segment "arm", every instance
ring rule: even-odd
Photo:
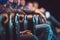
[[[34,11],[36,12],[35,13],[41,14],[40,15],[43,19],[45,22],[46,24],[47,22],[46,18],[43,13],[39,11],[39,9],[38,9]]]

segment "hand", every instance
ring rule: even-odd
[[[39,9],[37,9],[33,12],[37,13],[40,13]]]
[[[23,35],[26,34],[32,34],[30,30],[25,30],[19,33]]]

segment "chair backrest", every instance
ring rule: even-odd
[[[8,34],[7,38],[8,36],[8,40],[13,40],[14,38],[18,40],[20,40],[20,33],[21,27],[20,29],[21,25],[20,23],[23,23],[23,26],[22,26],[24,30],[31,30],[33,34],[34,32],[35,34],[35,28],[34,30],[35,27],[34,26],[41,23],[39,22],[40,20],[40,16],[37,14],[22,14],[24,13],[20,14],[19,12],[16,12],[12,13],[7,13],[1,14],[6,18],[4,22],[6,25],[7,23],[6,32],[6,36]]]
[[[13,17],[12,13],[5,13],[1,15],[5,17],[5,18],[4,22],[5,26],[6,38],[6,39],[11,40],[13,40],[13,28],[12,17]]]
[[[4,16],[0,15],[0,38],[1,40],[5,40],[5,34],[6,36],[5,32],[5,29],[3,25],[3,22]]]

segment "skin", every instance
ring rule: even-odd
[[[21,0],[20,2],[22,6],[25,6],[26,1],[25,0]]]
[[[43,13],[45,12],[45,9],[43,8],[38,9],[38,3],[36,2],[33,3],[34,12],[40,14],[40,18],[41,16],[45,22],[46,23],[47,23],[46,18]]]
[[[38,9],[38,5],[39,6],[37,2],[33,2],[33,5],[35,9]]]
[[[45,7],[44,9],[43,7],[39,9],[40,12],[44,19],[46,19],[46,18],[43,14],[45,11]]]
[[[42,7],[38,10],[43,13],[45,12],[45,8]]]
[[[38,8],[38,3],[33,3],[29,2],[28,4],[29,8],[28,6],[29,10],[28,8],[29,11],[34,11],[36,13],[40,14],[40,17],[42,17],[46,24],[46,21],[47,23],[46,18],[43,13],[43,10],[39,9]],[[41,13],[41,11],[42,11],[42,12]]]
[[[32,34],[30,30],[25,30],[19,33],[23,35],[26,34]]]
[[[33,4],[34,3],[29,2],[28,5],[28,7],[30,11],[34,11]]]
[[[41,14],[40,15],[43,19],[46,24],[47,22],[46,18],[43,13],[39,11],[39,9],[35,10],[35,13]]]
[[[38,3],[36,2],[32,3],[30,2],[28,3],[29,9],[30,11],[34,11],[35,13],[39,13],[42,18],[46,20],[46,18],[43,14],[45,9],[43,8],[38,9]],[[14,1],[17,2],[18,1],[18,4],[20,4],[21,2],[22,6],[26,5],[25,4],[25,0],[18,0],[16,1],[16,0]],[[14,0],[10,0],[10,2],[13,2]],[[23,6],[22,8],[23,10]]]
[[[18,6],[20,4],[21,0],[18,0]]]
[[[57,33],[60,33],[60,28],[56,28]]]

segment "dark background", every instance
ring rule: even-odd
[[[37,1],[38,2],[40,6],[44,6],[47,10],[51,12],[51,16],[52,14],[59,22],[60,20],[60,1],[58,0],[26,0],[29,1]]]
[[[60,1],[58,0],[26,0],[27,2],[30,1],[37,1],[39,4],[39,6],[43,6],[48,10],[52,13],[50,14],[53,15],[59,22],[60,20]],[[3,3],[7,1],[5,0],[0,0],[0,3],[4,2]]]

